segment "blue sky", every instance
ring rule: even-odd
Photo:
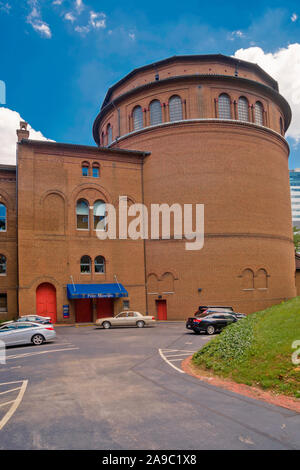
[[[108,87],[136,67],[176,54],[220,53],[234,55],[239,49],[261,48],[261,61],[270,53],[268,65],[284,77],[290,71],[290,67],[277,67],[279,61],[284,62],[288,56],[290,62],[300,49],[291,50],[279,59],[276,55],[278,50],[288,51],[289,45],[300,44],[300,3],[295,1],[253,1],[248,3],[237,1],[222,1],[206,2],[190,0],[186,3],[174,0],[143,2],[134,0],[102,2],[93,0],[0,0],[0,31],[1,47],[0,80],[5,81],[7,89],[6,107],[17,112],[46,137],[58,141],[93,145],[92,124]],[[299,115],[299,136],[297,129],[297,99],[300,103],[300,75],[293,92],[295,111],[295,129],[289,140],[291,147],[290,168],[300,167],[300,110]],[[298,77],[298,68],[290,72]]]

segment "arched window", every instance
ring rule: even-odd
[[[0,203],[0,231],[6,231],[7,223],[7,213],[6,206],[4,204]]]
[[[161,104],[159,100],[153,100],[150,104],[150,123],[151,125],[155,125],[161,123],[162,121],[162,113]]]
[[[181,98],[177,95],[173,95],[169,100],[169,117],[171,122],[174,121],[178,121],[183,119],[182,108],[182,103]]]
[[[103,200],[99,200],[94,203],[94,210],[93,208],[94,214],[94,229],[97,230],[105,230],[105,217],[106,205],[104,201]]]
[[[104,133],[102,130],[101,136],[101,140],[100,144],[103,146],[105,146],[104,137]]]
[[[80,262],[80,269],[81,273],[86,274],[92,273],[91,272],[91,259],[89,256],[85,255],[86,256],[82,256]]]
[[[143,112],[141,106],[136,106],[134,109],[132,114],[133,118],[133,128],[134,130],[138,130],[143,128]]]
[[[242,290],[253,290],[254,288],[254,273],[250,268],[249,270],[248,268],[244,270],[241,276],[242,280]]]
[[[224,93],[220,95],[218,101],[218,109],[219,119],[231,119],[231,104],[229,95],[228,95],[225,93]]]
[[[82,162],[82,176],[89,176],[89,163],[87,162]]]
[[[249,121],[249,104],[247,98],[243,97],[240,97],[238,101],[238,120],[243,121]]]
[[[260,289],[267,289],[268,287],[268,275],[266,270],[262,268],[256,272],[255,279],[255,288]]]
[[[92,175],[93,177],[98,178],[100,175],[100,167],[98,163],[93,163],[92,168]]]
[[[0,254],[0,275],[6,275],[6,257],[4,255]]]
[[[283,120],[281,116],[280,119],[280,123],[279,121],[280,127],[280,131],[281,135],[285,136],[284,135],[284,131]]]
[[[95,259],[95,273],[105,273],[105,260],[103,256],[97,256]]]
[[[77,225],[77,229],[86,230],[90,229],[89,228],[89,207],[88,202],[82,199],[77,202],[76,209]]]
[[[112,142],[112,128],[110,124],[108,124],[107,127],[107,140],[109,146]]]
[[[258,101],[255,104],[255,123],[262,126],[264,125],[264,119],[263,112],[264,112],[262,103]]]

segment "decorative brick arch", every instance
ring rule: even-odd
[[[94,200],[101,199],[108,203],[111,203],[112,199],[111,194],[102,186],[98,184],[94,183],[87,183],[89,184],[84,183],[75,187],[71,194],[70,200],[74,204],[79,199],[86,199],[90,204],[94,202]],[[92,200],[88,200],[91,199],[85,194],[89,191],[93,191],[97,194],[96,199],[92,198]]]

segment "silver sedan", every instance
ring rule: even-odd
[[[56,336],[55,330],[52,325],[46,324],[35,323],[26,321],[27,322],[15,322],[7,324],[0,326],[0,340],[4,342],[6,346],[25,344],[30,344],[39,345],[46,341],[53,340]]]

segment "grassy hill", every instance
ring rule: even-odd
[[[300,365],[292,364],[292,353],[297,350],[292,348],[293,341],[300,340],[300,296],[291,300],[250,315],[246,319],[229,326],[219,335],[193,356],[193,363],[197,368],[209,370],[222,377],[228,377],[239,383],[256,386],[276,392],[300,398]]]

